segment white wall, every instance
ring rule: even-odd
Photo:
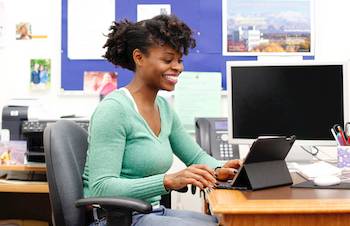
[[[42,9],[40,5],[35,6],[41,10],[49,10],[44,19],[49,26],[49,37],[46,41],[30,40],[35,45],[29,45],[24,41],[14,41],[15,30],[14,27],[7,27],[12,33],[6,39],[6,46],[0,50],[0,108],[7,103],[10,98],[19,97],[36,97],[41,99],[45,106],[49,106],[55,112],[59,112],[63,114],[73,113],[88,116],[91,114],[98,102],[98,97],[92,96],[67,95],[65,96],[59,95],[60,84],[60,80],[61,28],[61,1],[57,0],[49,1],[47,9]],[[315,48],[316,60],[329,61],[347,60],[350,59],[350,31],[348,21],[350,21],[350,3],[346,0],[315,0]],[[50,91],[46,92],[31,92],[28,87],[30,78],[29,71],[29,58],[51,58],[52,62],[52,87]],[[30,6],[42,2],[38,0],[25,1],[27,0],[0,0],[4,2],[8,13],[6,14],[7,24],[15,24],[21,16],[24,11],[33,8]],[[180,208],[200,210],[201,204],[197,198],[193,202],[193,196],[186,195],[184,196],[173,195],[174,206]],[[222,115],[227,116],[227,100],[225,96],[222,96]],[[177,160],[172,170],[177,170],[184,166]]]
[[[57,111],[65,113],[74,113],[89,116],[92,112],[98,102],[98,97],[94,96],[87,96],[71,95],[65,96],[59,95],[60,83],[60,77],[61,31],[61,1],[57,0],[44,1],[49,3],[47,9],[43,8],[39,3],[43,1],[35,0],[28,1],[24,0],[0,0],[4,2],[7,10],[7,24],[12,25],[13,27],[7,27],[11,34],[7,38],[6,47],[0,50],[0,108],[7,103],[10,98],[17,97],[35,97],[40,98],[45,105],[50,106]],[[348,29],[348,21],[350,21],[350,2],[343,0],[324,0],[320,1],[315,1],[315,46],[316,60],[332,61],[339,60],[346,60],[350,59],[350,29]],[[29,41],[34,42],[33,46],[24,41],[14,41],[15,30],[13,26],[29,8],[33,8],[33,4],[39,11],[38,16],[42,15],[41,10],[47,10],[48,12],[44,19],[48,25],[49,29],[49,37],[46,41],[34,40]],[[28,86],[30,78],[29,71],[29,58],[47,58],[52,59],[52,87],[50,91],[46,92],[34,92],[29,90]],[[223,96],[223,115],[227,114],[226,100]]]
[[[315,0],[315,11],[316,39],[316,47],[315,51],[317,60],[350,60],[350,31],[347,27],[349,26],[348,22],[350,18],[350,2],[346,0],[329,0],[321,1]]]
[[[57,0],[44,1],[40,0],[33,0],[29,1],[23,0],[0,0],[5,3],[7,32],[5,48],[0,49],[0,109],[4,105],[12,98],[29,97],[39,98],[44,105],[48,106],[54,112],[65,114],[76,113],[74,114],[89,116],[99,101],[97,96],[67,95],[60,94],[60,77],[61,31],[61,1]],[[15,40],[15,24],[22,20],[26,21],[28,17],[25,12],[34,7],[37,16],[41,18],[48,27],[48,39],[17,40]],[[30,71],[30,59],[36,58],[50,58],[52,66],[51,70],[52,74],[51,87],[49,91],[29,91]],[[47,2],[45,6],[39,4],[43,2]],[[48,13],[43,12],[48,11]]]

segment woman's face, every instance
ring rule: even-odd
[[[178,52],[172,48],[166,45],[162,46],[158,46],[149,48],[148,55],[142,54],[142,58],[141,62],[137,67],[137,72],[139,72],[144,82],[151,87],[158,90],[165,90],[170,91],[174,90],[176,84],[180,73],[183,71],[182,54]]]
[[[26,26],[24,25],[20,27],[20,34],[24,36],[28,35],[28,30]]]

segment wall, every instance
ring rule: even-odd
[[[0,50],[0,108],[11,98],[16,97],[33,97],[40,98],[44,104],[57,111],[65,113],[74,113],[89,116],[98,102],[98,97],[94,96],[66,95],[61,95],[59,91],[60,85],[60,32],[61,2],[57,0],[52,0],[48,6],[48,17],[44,18],[50,26],[49,37],[43,44],[38,40],[30,40],[36,42],[32,49],[30,57],[43,57],[51,58],[52,62],[52,87],[50,91],[46,92],[36,92],[30,91],[28,87],[30,76],[28,71],[29,65],[28,56],[27,52],[29,47],[25,41],[7,41],[8,45],[4,48]],[[316,60],[334,61],[337,60],[346,60],[350,58],[350,30],[347,29],[350,18],[348,11],[350,7],[350,2],[343,0],[327,0],[323,1],[316,1],[315,5],[316,49]],[[29,1],[31,5],[35,5],[36,0],[27,1],[23,0],[2,0],[6,5],[8,13],[7,18],[10,23],[15,21],[21,11],[26,9]],[[223,116],[226,115],[226,107],[223,103]],[[26,68],[17,65],[28,65]],[[226,99],[223,95],[223,102],[226,103]],[[11,33],[16,34],[13,27]],[[21,4],[23,7],[16,7]]]
[[[98,102],[98,96],[61,95],[59,91],[60,85],[60,56],[61,2],[58,0],[50,0],[47,9],[42,9],[36,0],[24,1],[26,0],[0,0],[5,2],[8,13],[6,17],[9,23],[14,24],[21,13],[22,10],[27,10],[34,6],[39,9],[48,11],[44,20],[49,24],[48,39],[43,42],[36,40],[30,40],[35,43],[29,48],[26,42],[17,41],[13,41],[15,32],[14,28],[8,28],[14,36],[8,37],[5,48],[0,49],[0,109],[4,106],[10,98],[19,97],[30,97],[39,98],[46,107],[52,112],[62,114],[67,114],[74,113],[78,115],[90,116]],[[348,60],[350,57],[350,29],[348,29],[348,21],[350,21],[350,2],[343,0],[324,0],[322,1],[315,1],[315,27],[316,31],[315,36],[315,59],[325,61]],[[28,57],[36,58],[51,58],[52,64],[52,87],[50,91],[46,92],[33,92],[28,89],[30,77],[28,70],[29,66],[29,62]],[[174,195],[173,200],[178,208],[183,208],[199,210],[201,207],[200,202],[189,201],[194,197],[186,195],[183,197]],[[222,115],[227,116],[227,100],[225,94],[222,97]],[[172,170],[176,170],[184,166],[177,161]],[[21,66],[27,64],[27,69]]]
[[[7,27],[9,35],[6,39],[7,46],[0,50],[0,80],[0,107],[6,104],[10,98],[18,97],[28,97],[39,98],[43,104],[54,112],[61,112],[64,114],[74,113],[89,116],[98,102],[98,96],[64,95],[60,95],[60,64],[61,32],[61,1],[55,0],[49,2],[46,7],[38,5],[41,1],[33,0],[29,1],[19,0],[5,0],[7,24],[15,24],[22,17],[17,15],[34,5],[38,12],[47,10],[50,13],[42,13],[37,16],[45,15],[41,19],[45,20],[48,26],[48,38],[45,40],[33,39],[29,41],[25,40],[14,41],[15,27]],[[49,91],[30,91],[29,88],[30,75],[29,70],[30,65],[29,58],[50,58],[52,63],[52,67],[51,71],[52,75],[51,88]],[[32,42],[29,46],[27,42]],[[19,9],[18,5],[22,5]],[[24,14],[24,21],[26,17]]]

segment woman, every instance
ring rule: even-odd
[[[153,205],[153,212],[149,214],[133,214],[133,225],[137,226],[168,225],[166,226],[189,225],[194,226],[217,225],[216,217],[188,211],[178,211],[165,208],[159,205],[160,196],[172,190],[176,190],[192,184],[202,189],[215,187],[216,179],[227,179],[233,176],[233,168],[239,168],[239,160],[232,160],[226,163],[222,168],[216,168],[222,165],[216,160],[205,153],[193,140],[184,129],[177,115],[164,98],[157,96],[159,90],[172,91],[183,69],[182,54],[188,55],[188,48],[195,48],[195,41],[192,37],[192,32],[187,25],[174,16],[160,15],[148,20],[135,23],[126,21],[116,22],[111,26],[107,41],[104,46],[107,50],[104,57],[114,64],[130,70],[134,72],[133,80],[125,87],[111,93],[99,104],[92,117],[90,124],[89,149],[85,169],[83,176],[85,196],[126,196],[145,200]],[[172,164],[174,153],[189,167],[176,173],[170,174],[166,173]]]

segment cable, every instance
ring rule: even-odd
[[[315,147],[314,148],[316,151],[317,152],[312,152],[312,150],[311,150],[311,151],[304,147],[305,146],[300,146],[304,151],[308,153],[314,157],[318,158],[317,155],[319,153],[319,149],[318,148],[314,146],[311,146],[311,149],[312,149],[312,147]]]
[[[311,155],[316,159],[319,161],[323,161],[329,163],[334,163],[334,161],[326,160],[322,159],[317,156],[321,151],[320,150],[318,147],[314,146],[309,146],[312,148],[310,149],[315,149],[315,152],[309,150],[303,146],[300,146],[303,150]],[[331,158],[333,156],[330,156],[330,155],[323,152],[322,153],[324,154]]]

